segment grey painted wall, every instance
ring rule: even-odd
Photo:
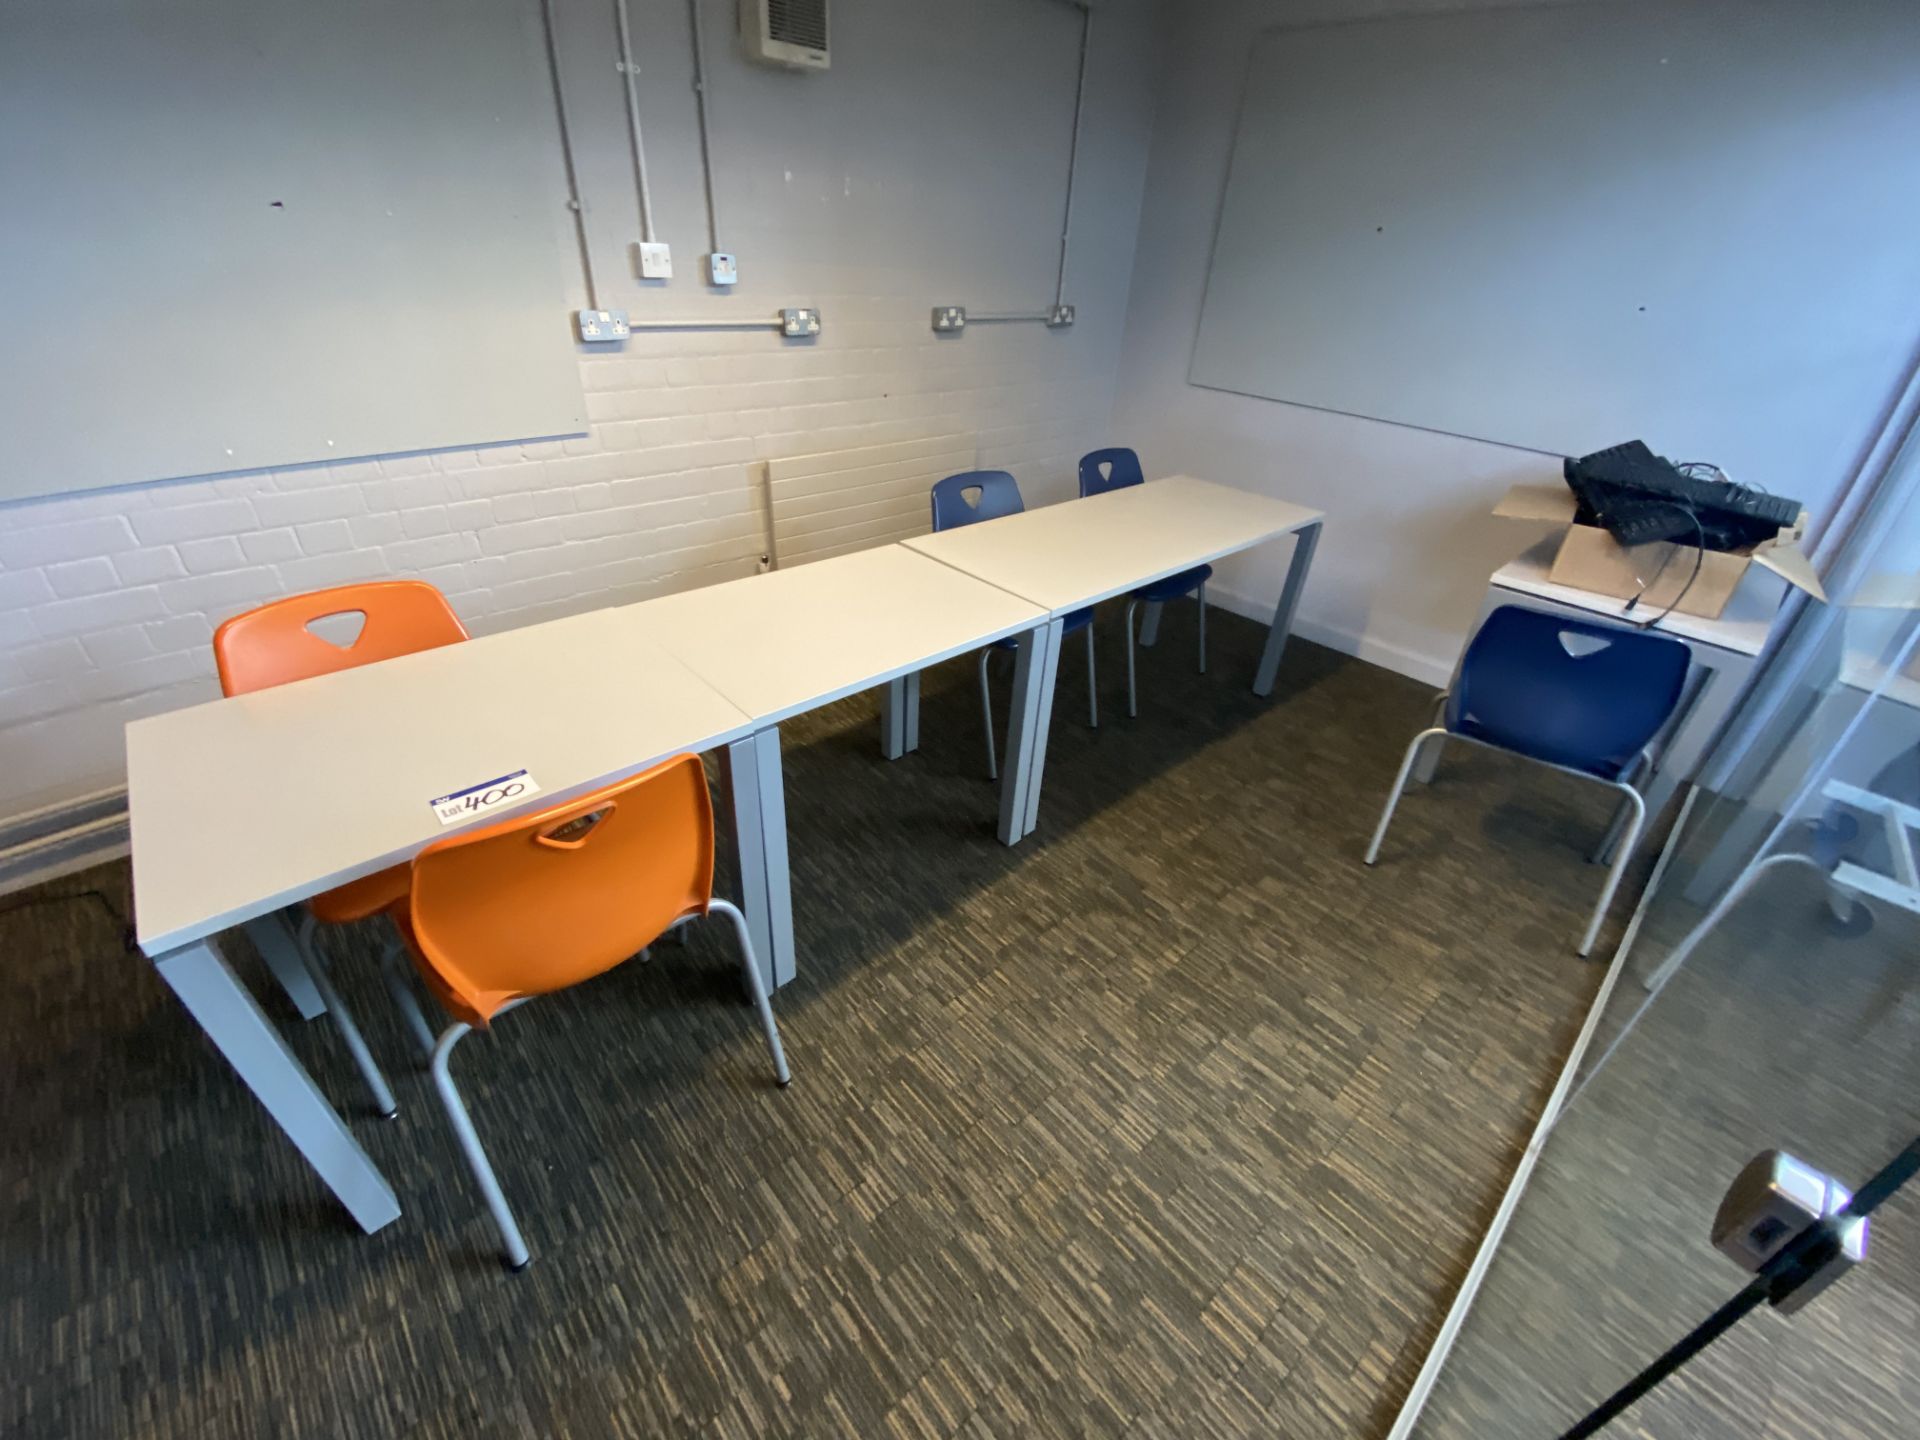
[[[200,0],[158,6],[138,0],[24,0],[0,8],[0,259],[8,290],[0,357],[0,499],[165,478],[583,431],[585,419],[548,199],[547,82],[535,13],[518,0],[352,0],[320,6],[289,0]]]
[[[1299,623],[1307,636],[1436,683],[1444,683],[1492,572],[1545,532],[1487,518],[1489,508],[1515,480],[1557,480],[1557,459],[1537,452],[1192,385],[1188,377],[1250,50],[1257,35],[1275,25],[1310,25],[1477,6],[1445,3],[1409,4],[1365,0],[1225,0],[1202,11],[1169,11],[1163,34],[1167,71],[1156,119],[1120,390],[1122,426],[1154,470],[1189,470],[1325,508],[1329,518]],[[1273,603],[1267,580],[1252,566],[1223,565],[1221,599],[1250,608]],[[1850,425],[1864,437],[1898,376],[1890,373],[1853,396]],[[1915,191],[1914,156],[1880,148],[1884,185]],[[1750,401],[1756,416],[1792,401],[1796,380],[1790,369]],[[1860,283],[1857,300],[1878,294],[1876,277],[1857,274],[1844,247],[1836,246],[1831,265]],[[1803,498],[1820,507],[1840,475],[1807,476]],[[1833,103],[1850,99],[1842,86]]]
[[[677,261],[672,282],[639,282],[631,262],[639,225],[610,0],[558,0],[563,59],[602,301],[642,316],[735,315],[811,303],[827,316],[819,341],[794,345],[764,333],[651,333],[615,353],[574,353],[590,426],[580,439],[394,455],[0,504],[0,817],[121,782],[124,721],[217,694],[208,642],[217,620],[274,596],[374,576],[411,574],[442,586],[471,627],[484,632],[751,573],[767,545],[756,461],[932,435],[973,435],[981,463],[1012,468],[1035,501],[1071,495],[1076,457],[1108,437],[1158,66],[1150,0],[1102,0],[1094,30],[1069,290],[1080,324],[1058,334],[1037,326],[982,326],[953,341],[935,339],[927,315],[936,301],[997,309],[1051,299],[1078,32],[1073,13],[1053,0],[835,0],[833,70],[793,76],[746,65],[733,42],[731,0],[702,0],[712,73],[714,148],[724,240],[741,258],[739,294],[713,294],[696,275],[705,245],[685,0],[632,0],[645,135],[659,225]],[[551,226],[564,242],[562,311],[584,303],[550,109],[537,120]]]
[[[1665,454],[1714,460],[1740,479],[1794,496],[1827,496],[1861,440],[1860,397],[1879,394],[1912,350],[1920,307],[1920,187],[1887,180],[1914,171],[1911,136],[1920,135],[1920,8],[1904,0],[1613,0],[1276,30],[1257,40],[1191,371],[1194,383],[1575,456],[1640,435]]]

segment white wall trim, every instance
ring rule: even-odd
[[[1415,652],[1375,637],[1331,626],[1304,616],[1297,616],[1293,632],[1306,640],[1348,654],[1366,662],[1409,677],[1439,689],[1451,684],[1453,661]],[[1270,624],[1273,617],[1272,603],[1255,602],[1241,593],[1209,584],[1209,603],[1262,624]]]
[[[96,792],[71,802],[45,807],[0,823],[0,895],[31,887],[129,854],[130,840],[126,790],[114,789]]]

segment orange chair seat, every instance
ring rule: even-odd
[[[386,869],[313,897],[307,903],[318,921],[329,924],[341,924],[368,918],[406,900],[410,890],[411,872],[407,864]]]

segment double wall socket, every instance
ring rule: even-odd
[[[1073,325],[1075,317],[1075,307],[1067,304],[1058,304],[1049,308],[1046,318],[1046,323],[1049,328],[1064,328]]]
[[[816,336],[820,333],[821,325],[819,310],[811,308],[788,308],[781,311],[782,333],[784,337],[801,338]]]
[[[627,312],[620,310],[580,310],[575,315],[578,337],[583,342],[593,344],[617,343],[630,337],[630,328]]]
[[[670,246],[663,242],[643,242],[638,245],[640,274],[642,279],[667,279],[673,276]]]
[[[932,310],[932,327],[935,332],[957,332],[964,329],[966,324],[966,309],[962,306],[935,306]]]

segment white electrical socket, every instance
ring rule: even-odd
[[[643,242],[639,244],[639,262],[641,279],[667,279],[673,276],[670,246],[663,242]]]
[[[731,286],[737,282],[738,276],[736,257],[732,253],[714,252],[708,256],[711,283],[716,286]]]
[[[630,326],[627,313],[621,310],[579,310],[575,315],[578,336],[582,342],[592,344],[608,344],[622,341],[630,337]]]

